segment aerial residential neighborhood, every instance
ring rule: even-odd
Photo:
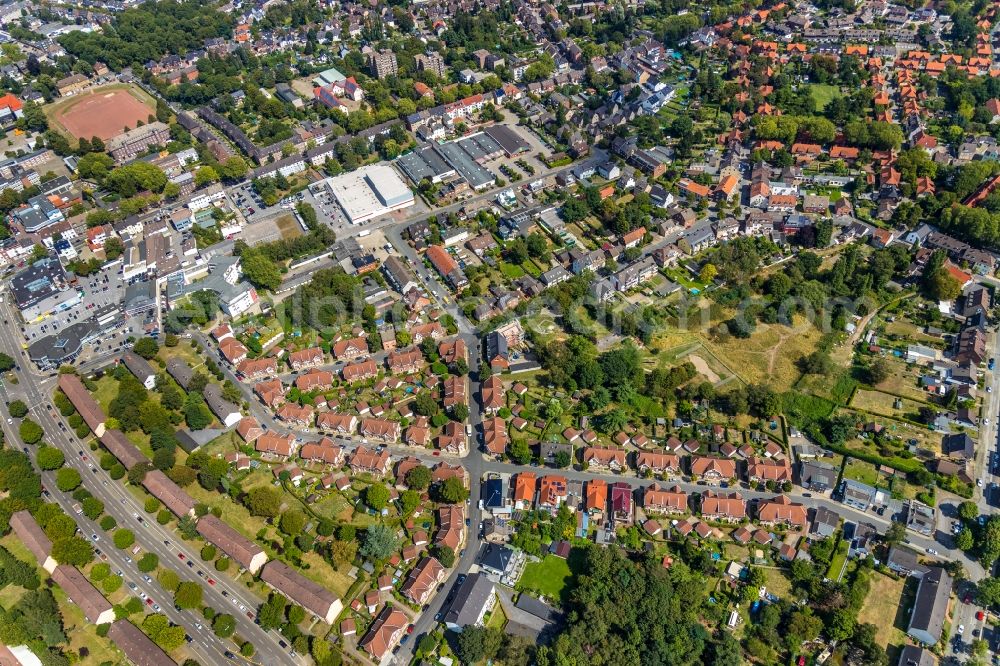
[[[21,0],[0,5],[0,312],[0,517],[0,664],[250,665],[848,664],[917,666],[1000,663],[1000,385],[997,289],[1000,284],[1000,4],[959,2],[569,3],[485,0],[394,2],[92,0],[55,4]]]

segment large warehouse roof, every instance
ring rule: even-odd
[[[412,192],[393,169],[384,165],[372,165],[328,179],[327,183],[342,209],[352,224],[358,224],[392,211],[412,205],[414,201]]]

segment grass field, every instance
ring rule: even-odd
[[[867,462],[859,460],[855,458],[851,458],[844,470],[844,478],[850,479],[874,486],[877,485],[878,477],[877,471],[873,465]]]
[[[925,403],[906,398],[898,398],[890,394],[864,389],[859,389],[855,393],[850,406],[859,409],[876,414],[896,418],[903,418],[914,420],[919,417],[919,410]],[[895,406],[899,400],[899,407]]]
[[[147,122],[149,115],[155,113],[156,103],[147,93],[137,86],[129,84],[113,84],[88,90],[46,105],[43,109],[50,126],[71,140],[96,136],[106,140],[119,134],[126,127],[134,128],[138,122]]]
[[[568,561],[552,555],[546,555],[541,561],[528,563],[517,585],[517,590],[528,590],[554,601],[560,599],[567,584],[572,576]]]
[[[763,570],[765,574],[767,590],[778,597],[783,599],[790,600],[791,590],[791,582],[781,569],[765,568]]]
[[[286,240],[295,238],[302,235],[302,230],[294,215],[288,214],[278,218],[275,223],[280,233],[282,239]]]
[[[499,267],[502,274],[509,279],[514,280],[524,276],[524,269],[520,266],[504,262],[500,262]]]
[[[839,87],[830,85],[820,84],[812,84],[810,87],[810,94],[815,104],[817,111],[822,111],[832,100],[843,97]]]
[[[858,623],[868,623],[877,626],[877,643],[883,646],[896,645],[905,642],[906,610],[901,602],[904,591],[904,581],[895,579],[875,571],[871,576],[871,588],[858,617]]]
[[[796,319],[792,327],[761,324],[749,339],[731,337],[723,341],[704,340],[705,347],[718,357],[746,383],[766,383],[780,391],[792,386],[801,375],[796,364],[800,359],[815,350],[821,336],[821,332],[803,319]]]

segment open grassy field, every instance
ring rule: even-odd
[[[822,111],[832,100],[843,97],[843,95],[837,86],[821,84],[810,84],[810,95],[814,102],[817,111]]]
[[[517,585],[517,590],[528,590],[552,600],[559,600],[572,574],[571,573],[568,561],[553,555],[546,555],[541,561],[528,563]]]
[[[889,335],[894,335],[908,339],[915,343],[939,348],[943,348],[945,344],[942,338],[930,335],[924,332],[923,328],[906,319],[897,319],[885,324],[884,332]]]
[[[901,360],[891,356],[886,356],[885,359],[888,366],[891,370],[890,376],[874,388],[890,393],[901,395],[917,401],[926,401],[928,396],[918,385],[920,373],[917,369],[911,369]]]
[[[765,574],[767,590],[778,597],[783,599],[790,600],[791,590],[791,583],[782,569],[772,568],[763,568]]]
[[[853,458],[851,458],[844,469],[844,478],[850,479],[874,486],[878,484],[878,473],[875,467],[870,463]]]
[[[926,406],[927,403],[905,398],[898,398],[887,393],[865,389],[859,389],[855,393],[850,406],[868,412],[894,418],[901,418],[915,421],[919,416],[919,411],[922,406]]]
[[[739,378],[747,383],[767,383],[779,390],[783,390],[793,385],[801,375],[796,363],[803,357],[815,350],[821,336],[820,331],[803,319],[796,319],[792,327],[761,324],[749,339],[731,337],[723,341],[714,341],[704,337],[704,346],[732,369]]]
[[[150,115],[155,113],[156,105],[154,100],[139,87],[131,84],[113,84],[84,91],[66,98],[62,98],[44,107],[44,112],[51,127],[72,141],[81,138],[99,137],[105,141],[121,133],[126,127],[135,128],[138,122],[147,123]]]
[[[874,571],[871,576],[871,588],[858,617],[858,623],[868,623],[877,626],[877,643],[883,646],[896,645],[904,642],[906,622],[906,607],[901,602],[904,592],[904,582]]]
[[[288,214],[279,217],[275,223],[280,233],[282,239],[286,240],[295,238],[302,235],[302,230],[294,215]]]

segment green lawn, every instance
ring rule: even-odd
[[[526,565],[523,573],[517,585],[517,590],[529,590],[554,601],[559,600],[565,587],[572,576],[568,561],[552,555],[547,555],[539,562],[532,562]]]
[[[819,84],[812,84],[810,87],[810,94],[814,101],[817,112],[822,111],[830,101],[843,96],[838,86]]]
[[[514,280],[524,276],[524,269],[519,266],[505,262],[500,262],[500,270],[503,275],[509,279]]]

